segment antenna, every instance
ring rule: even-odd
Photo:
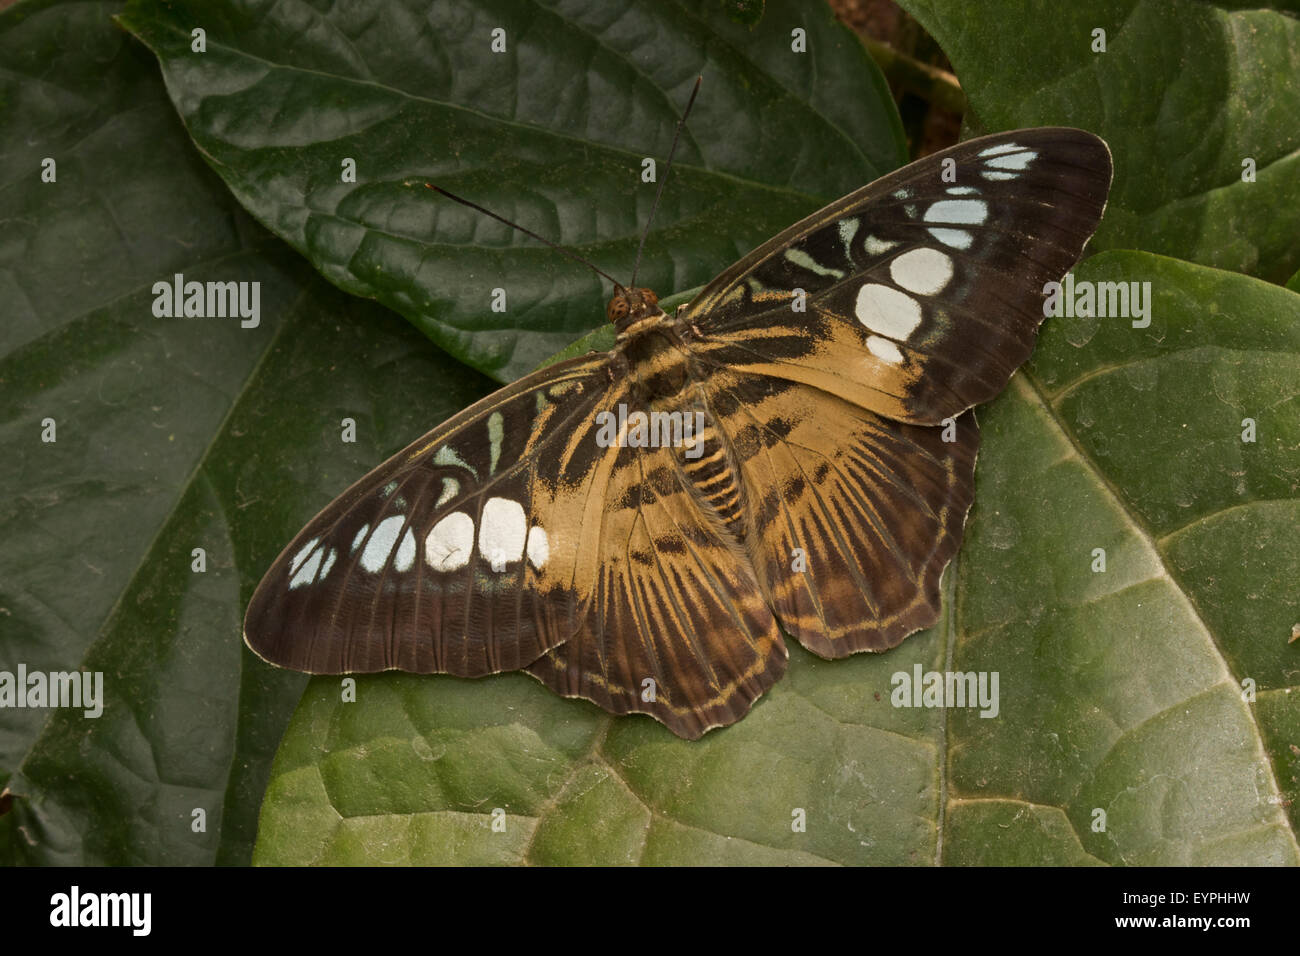
[[[616,289],[622,289],[621,284],[610,275],[575,253],[475,203],[460,197],[432,183],[424,182],[424,186],[437,192],[456,202],[478,211],[539,241],[574,260],[590,268],[601,276],[612,282]],[[405,184],[413,186],[414,182],[409,182]]]
[[[629,287],[635,287],[636,276],[647,236],[665,187],[671,167],[673,156],[677,147],[680,135],[691,110],[702,81],[702,77],[698,75],[686,106],[678,122],[666,164],[664,174],[660,181],[651,210],[640,240]]]
[[[460,197],[441,187],[428,182],[408,181],[404,184],[410,186],[418,183],[458,203],[475,210],[536,240],[591,269],[599,275],[609,280],[618,291],[624,288],[617,280],[584,258],[530,230],[501,216],[478,204]],[[677,124],[664,172],[659,184],[649,216],[639,242],[630,287],[634,287],[639,264],[647,236],[663,194],[680,136],[702,83],[702,76],[697,76],[686,106]]]

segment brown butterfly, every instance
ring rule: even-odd
[[[783,631],[823,658],[889,648],[938,619],[940,574],[958,548],[971,497],[978,433],[971,406],[995,397],[1030,353],[1043,315],[1043,289],[1074,264],[1102,216],[1111,177],[1110,151],[1098,136],[1069,128],[1037,128],[973,139],[884,176],[792,226],[731,266],[670,317],[650,290],[616,285],[607,313],[617,332],[616,347],[544,368],[478,402],[374,469],[311,520],[268,570],[248,607],[244,638],[255,653],[271,663],[313,673],[405,671],[474,677],[522,668],[562,695],[587,698],[612,713],[647,712],[687,739],[739,720],[787,668]]]

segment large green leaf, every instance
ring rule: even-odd
[[[695,75],[705,79],[651,235],[639,278],[664,293],[703,283],[724,265],[805,214],[905,161],[899,120],[883,80],[857,40],[834,21],[824,4],[805,0],[770,2],[761,23],[752,29],[732,21],[718,0],[644,0],[615,4],[574,4],[545,0],[393,0],[318,8],[281,0],[134,2],[122,20],[158,54],[170,94],[201,151],[252,215],[307,256],[330,281],[358,295],[377,299],[406,316],[448,352],[503,381],[512,380],[602,321],[602,279],[548,249],[407,181],[434,181],[575,250],[626,282],[657,184],[640,178],[644,157],[663,159]],[[339,181],[347,157],[357,163],[356,183]],[[206,30],[206,53],[193,53],[192,30]],[[495,288],[506,289],[506,312],[490,310]],[[806,31],[806,54],[791,51],[795,28]],[[492,53],[493,29],[505,30],[505,53]]]
[[[0,709],[0,784],[14,792],[11,811],[0,817],[0,861],[39,863],[199,863],[248,861],[271,756],[306,678],[261,665],[240,643],[242,607],[262,571],[307,518],[368,466],[485,391],[487,380],[433,351],[405,321],[329,288],[299,257],[247,217],[193,150],[164,92],[153,57],[110,21],[115,3],[24,3],[0,14],[0,146],[0,295],[6,319],[0,325],[0,431],[6,451],[0,465],[0,670],[103,671],[106,697],[102,717],[88,720],[80,710]],[[236,319],[154,318],[152,284],[181,271],[187,278],[260,281],[261,323],[245,330]],[[358,421],[358,443],[341,444],[339,422],[345,415]],[[57,182],[40,181],[44,157],[57,160]],[[206,549],[206,572],[190,570],[195,547]],[[41,442],[45,418],[56,420],[56,442]],[[196,808],[206,811],[206,832],[191,828]]]
[[[1034,371],[985,414],[979,496],[960,573],[948,577],[950,619],[883,656],[825,663],[794,650],[790,676],[743,722],[688,746],[645,719],[614,720],[584,703],[559,700],[519,674],[477,682],[392,676],[360,680],[360,704],[338,705],[338,681],[312,682],[284,742],[263,820],[259,860],[1011,861],[1294,861],[1297,795],[1296,623],[1296,298],[1255,282],[1149,257],[1107,255],[1079,273],[1156,280],[1156,318],[1147,331],[1109,322],[1049,321]],[[0,157],[1,409],[8,459],[0,462],[0,668],[104,669],[109,701],[99,721],[46,711],[0,710],[0,782],[18,795],[0,819],[0,862],[191,862],[247,860],[269,758],[304,678],[271,670],[237,648],[242,604],[276,551],[314,510],[370,465],[482,391],[486,383],[436,354],[392,316],[327,289],[243,213],[194,154],[143,51],[107,26],[114,4],[40,0],[0,13]],[[584,166],[530,206],[516,197],[526,184],[474,168],[492,202],[538,226],[562,204],[570,217],[546,232],[626,260],[649,195],[637,185],[636,212],[591,225],[575,210],[609,209],[609,193],[557,205],[586,186]],[[662,291],[705,278],[763,232],[667,259],[682,234],[724,214],[731,178],[697,162],[694,199],[670,206],[648,273]],[[1000,669],[1003,705],[998,719],[890,707],[890,675],[913,666]],[[153,319],[150,285],[173,274],[263,281],[263,325]],[[473,334],[483,365],[504,376],[600,314],[594,283],[559,270],[554,301],[568,303],[517,341],[514,326]],[[530,244],[484,226],[475,247],[461,218],[459,265],[524,259],[552,282]],[[840,86],[824,60],[806,95],[824,116],[856,115],[875,79]],[[759,212],[813,205],[818,156],[777,181]],[[249,98],[242,143],[267,113],[288,109],[310,143],[317,109]],[[258,146],[256,159],[301,185],[295,145]],[[311,22],[291,41],[268,42],[261,53],[315,49]],[[578,145],[597,173],[615,147],[595,139]],[[661,155],[667,121],[653,112],[654,143],[623,151]],[[239,87],[192,88],[214,110]],[[338,443],[340,417],[359,421],[359,444]],[[705,17],[698,49],[711,50],[724,29]],[[60,182],[39,184],[42,157],[59,158]],[[219,36],[224,6],[202,5],[210,36]],[[1093,545],[1108,549],[1108,572],[1088,571]],[[59,421],[59,443],[38,441],[43,417]],[[665,63],[645,41],[625,61]],[[1239,444],[1244,417],[1258,420],[1258,443]],[[207,548],[208,572],[190,572],[192,547]],[[317,215],[311,235],[335,236],[336,220]],[[1108,832],[1091,832],[1092,807],[1108,810]],[[808,810],[808,832],[790,831],[792,808]],[[862,149],[862,119],[837,121]],[[479,142],[501,134],[499,116],[487,115]],[[303,188],[288,186],[285,209],[302,211]],[[207,833],[192,832],[193,808],[208,809]],[[793,148],[756,134],[740,147]],[[508,812],[504,834],[488,826],[496,806]],[[1250,677],[1258,702],[1242,702],[1236,688]],[[1137,232],[1134,241],[1164,249],[1160,233]],[[735,33],[732,52],[749,50],[750,33]],[[717,206],[691,205],[712,184]],[[804,89],[797,69],[776,86]],[[274,16],[313,11],[277,3]]]
[[[826,663],[794,649],[788,675],[739,723],[693,742],[679,740],[648,718],[611,718],[587,703],[561,700],[521,674],[472,681],[391,676],[358,680],[357,703],[342,703],[339,678],[314,679],[284,738],[264,805],[256,860],[265,863],[489,862],[592,863],[1296,863],[1300,644],[1287,643],[1300,612],[1300,543],[1300,296],[1259,281],[1142,253],[1106,253],[1078,268],[1078,280],[1151,282],[1150,327],[1136,329],[1128,319],[1050,319],[1030,367],[980,416],[985,437],[969,531],[941,624],[886,654]],[[891,676],[915,667],[999,673],[999,714],[893,707]],[[1256,422],[1256,441],[1242,442],[1245,418]],[[791,828],[797,810],[806,811],[807,832]],[[1095,548],[1105,549],[1105,571],[1095,571]],[[1247,678],[1256,686],[1253,703],[1242,699]]]
[[[1115,154],[1116,170],[1110,205],[1092,248],[1140,248],[1282,282],[1300,267],[1300,60],[1300,21],[1292,14],[1196,0],[1104,0],[1053,4],[1047,17],[1039,0],[993,0],[974,9],[962,0],[900,0],[940,42],[960,77],[978,125],[993,130],[1059,123],[1087,128],[1106,138]],[[1093,52],[1093,30],[1105,31],[1106,53]],[[1256,181],[1243,182],[1244,160],[1254,160]]]

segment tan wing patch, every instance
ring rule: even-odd
[[[949,428],[913,426],[891,422],[820,391],[802,386],[780,387],[744,376],[718,375],[716,402],[724,407],[752,509],[749,555],[781,626],[815,654],[832,658],[895,646],[910,633],[934,623],[940,608],[939,581],[944,568],[957,550],[972,497],[978,431],[971,413],[960,416]]]
[[[696,739],[709,729],[735,722],[749,711],[754,701],[784,674],[788,656],[776,623],[746,558],[715,516],[706,511],[690,488],[674,448],[622,449],[610,479],[598,540],[590,541],[595,576],[585,617],[574,636],[533,663],[527,670],[560,695],[585,698],[616,714],[647,713],[680,736]]]

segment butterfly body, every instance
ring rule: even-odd
[[[274,564],[251,601],[244,629],[249,646],[271,662],[315,673],[403,670],[473,677],[522,668],[561,694],[587,698],[613,713],[648,712],[684,738],[736,721],[785,671],[784,632],[824,658],[889,648],[938,618],[940,576],[957,549],[971,500],[978,433],[970,407],[995,395],[1030,352],[1042,313],[1042,288],[1072,266],[1102,213],[1110,177],[1109,151],[1098,138],[1076,130],[1040,128],[973,140],[891,174],[812,215],[740,260],[670,317],[650,290],[618,287],[605,313],[618,332],[615,348],[546,367],[482,400],[373,470],[311,521]],[[944,159],[954,160],[956,184],[943,175]]]

